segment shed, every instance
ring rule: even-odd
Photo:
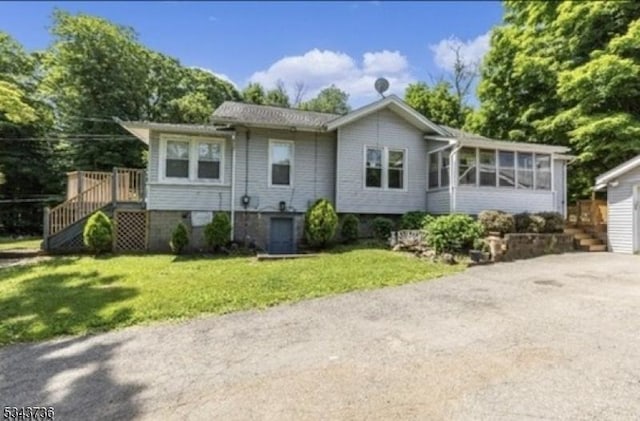
[[[640,252],[640,154],[634,158],[597,177],[595,190],[607,190],[608,213],[607,222],[608,222],[607,233],[608,249],[614,252],[631,254]]]

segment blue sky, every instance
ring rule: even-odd
[[[453,39],[461,44],[464,55],[470,60],[479,60],[488,47],[488,31],[502,19],[502,5],[498,2],[390,2],[378,1],[356,2],[194,2],[166,1],[157,2],[0,2],[0,29],[12,35],[29,50],[45,49],[51,41],[48,31],[51,12],[56,7],[72,12],[82,12],[103,17],[117,23],[133,27],[139,35],[141,42],[151,48],[178,58],[185,65],[201,67],[228,78],[241,88],[251,81],[258,81],[269,87],[282,79],[291,92],[296,82],[305,82],[307,99],[332,82],[351,94],[351,105],[358,106],[374,98],[373,80],[382,75],[391,81],[391,91],[401,95],[407,84],[416,80],[430,81],[445,74],[451,63],[450,45]]]

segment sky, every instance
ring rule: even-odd
[[[100,16],[118,24],[134,27],[142,43],[151,48],[179,59],[183,65],[207,69],[241,88],[252,81],[261,83],[267,88],[273,87],[281,79],[291,94],[299,81],[306,85],[305,99],[309,99],[332,83],[349,93],[351,106],[360,106],[377,98],[373,85],[376,78],[385,76],[390,82],[389,92],[402,96],[407,85],[418,80],[429,82],[449,74],[453,61],[451,45],[459,44],[466,61],[479,61],[488,48],[490,29],[501,22],[502,3],[481,1],[417,2],[366,1],[356,2],[194,2],[172,1],[149,2],[0,2],[0,30],[8,32],[30,51],[45,49],[52,41],[48,31],[54,8]]]

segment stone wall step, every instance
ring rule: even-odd
[[[600,245],[604,243],[598,239],[596,238],[582,238],[584,239],[580,239],[579,242],[580,246]]]

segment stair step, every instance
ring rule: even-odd
[[[584,246],[599,245],[603,244],[602,241],[596,238],[583,238],[585,239],[580,239],[579,242],[580,246]]]
[[[591,235],[583,232],[578,233],[574,234],[574,238],[577,240],[588,239],[592,238]]]
[[[580,250],[588,252],[602,252],[607,251],[607,246],[604,244],[596,244],[594,245],[580,245],[579,248]]]
[[[565,234],[572,234],[572,235],[584,232],[579,228],[565,228],[564,231]]]

